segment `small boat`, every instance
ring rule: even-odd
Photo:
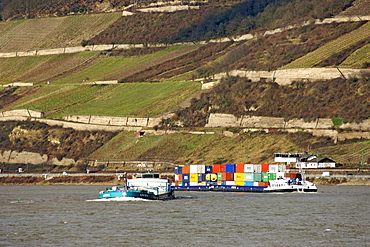
[[[152,200],[166,200],[175,198],[174,191],[171,186],[168,179],[164,179],[160,178],[159,173],[142,173],[134,175],[132,179],[127,179],[126,174],[123,175],[124,186],[116,186],[108,187],[103,191],[99,191],[99,199],[124,198],[138,198]]]

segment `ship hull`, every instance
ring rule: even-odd
[[[174,199],[174,195],[173,191],[168,192],[166,193],[162,193],[158,195],[155,194],[147,191],[131,190],[133,191],[111,191],[99,194],[99,199],[123,198],[127,197],[130,198],[138,198],[150,200],[163,200]]]
[[[222,192],[251,192],[262,193],[283,192],[317,192],[317,188],[293,187],[295,188],[288,187],[290,188],[288,188],[272,189],[267,186],[172,186],[172,188],[176,191],[201,191]]]

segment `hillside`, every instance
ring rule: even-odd
[[[239,128],[227,128],[231,136],[225,136],[224,129],[204,129],[209,113],[227,113],[239,116],[243,115],[294,118],[302,118],[307,121],[326,117],[337,123],[358,122],[369,119],[370,73],[369,20],[325,23],[316,20],[349,14],[356,16],[365,15],[369,0],[352,0],[330,1],[249,0],[244,2],[209,2],[197,5],[199,9],[165,13],[148,13],[140,12],[146,5],[128,9],[133,15],[122,16],[122,12],[89,14],[108,11],[93,7],[95,3],[86,0],[85,8],[79,8],[81,2],[77,1],[76,10],[81,10],[79,15],[70,15],[70,9],[51,18],[27,19],[21,9],[17,15],[6,17],[23,20],[0,22],[0,54],[14,53],[14,57],[0,56],[0,85],[17,82],[34,83],[29,87],[0,87],[0,111],[24,109],[42,112],[47,119],[59,119],[71,115],[90,115],[121,117],[158,117],[168,113],[174,113],[172,118],[164,120],[156,129],[166,131],[177,130],[174,134],[145,135],[139,138],[132,132],[123,131],[108,135],[106,139],[78,131],[68,133],[78,139],[69,138],[67,142],[58,133],[59,142],[52,141],[55,130],[47,126],[26,126],[22,123],[1,121],[2,132],[0,150],[28,151],[46,153],[58,158],[125,161],[130,160],[173,162],[181,164],[190,164],[226,162],[271,162],[272,152],[292,152],[311,151],[336,159],[339,163],[355,166],[361,161],[361,150],[370,154],[366,140],[361,139],[336,143],[325,137],[315,137],[302,131],[295,134],[284,134],[273,130],[269,133],[245,133]],[[202,84],[214,81],[214,75],[234,70],[257,71],[269,71],[287,68],[309,68],[314,67],[364,69],[357,78],[342,78],[314,81],[296,81],[288,85],[280,85],[263,77],[254,82],[247,78],[229,77],[219,81],[218,85],[206,90],[201,90]],[[35,16],[50,16],[61,1],[53,0],[48,11],[43,6]],[[40,51],[59,48],[55,54],[18,56],[18,52]],[[82,52],[71,53],[59,52],[61,48],[82,46],[86,49]],[[118,44],[137,44],[141,47],[122,49],[113,48]],[[216,132],[209,135],[197,135],[180,132],[185,131]],[[99,52],[93,49],[100,44],[107,44],[111,47]],[[20,128],[26,129],[17,139],[10,136]],[[102,81],[114,81],[118,84],[93,85]],[[96,145],[84,147],[83,143],[94,142],[95,138],[99,139]],[[236,37],[249,34],[253,38],[241,40]],[[129,5],[116,2],[117,10]],[[0,11],[4,11],[9,5],[2,3]],[[26,133],[34,131],[38,133],[31,138]],[[73,151],[68,148],[73,142],[77,143]],[[39,136],[43,142],[35,141]]]

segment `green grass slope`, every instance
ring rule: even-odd
[[[236,137],[227,137],[220,134],[207,135],[199,135],[180,133],[159,136],[149,135],[145,135],[139,138],[132,133],[126,132],[122,132],[112,139],[90,155],[88,159],[110,161],[148,161],[173,162],[177,164],[205,164],[207,165],[219,163],[273,163],[273,153],[282,152],[301,152],[308,151],[321,157],[330,157],[338,163],[353,166],[360,166],[362,158],[362,150],[367,158],[370,154],[369,141],[353,143],[332,145],[334,144],[325,138],[321,138],[313,137],[307,133],[285,134],[272,133],[268,134],[262,133],[256,133],[242,134]]]

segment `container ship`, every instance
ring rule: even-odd
[[[172,186],[173,189],[179,191],[210,191],[233,192],[317,192],[316,185],[304,179],[304,173],[300,172],[296,174],[289,173],[289,166],[278,164],[259,164],[238,163],[234,164],[216,164],[208,166],[202,165],[175,166],[175,181]]]

